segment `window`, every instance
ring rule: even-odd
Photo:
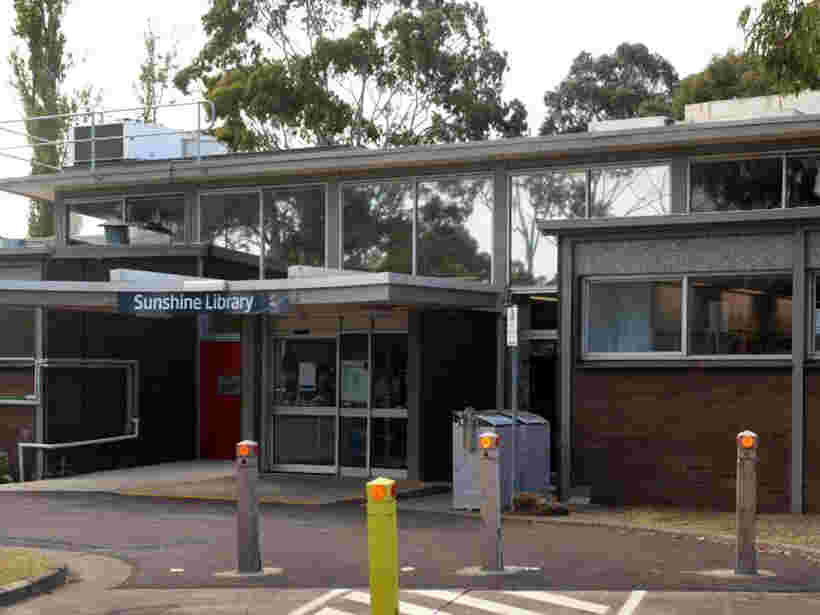
[[[323,266],[325,262],[325,187],[316,187],[264,190],[263,195],[263,234],[266,268],[286,273],[288,266],[298,265],[315,266]]]
[[[592,170],[590,174],[590,218],[669,215],[671,208],[670,179],[670,168],[667,164],[660,166],[604,168]]]
[[[433,181],[418,182],[417,252],[417,275],[444,277],[487,282],[491,280],[493,212],[493,181],[489,178],[455,178]]]
[[[226,249],[260,255],[261,247],[259,218],[260,212],[260,197],[257,191],[244,193],[206,194],[200,195],[200,240]]]
[[[336,343],[332,340],[281,340],[277,345],[277,354],[275,360],[275,380],[274,403],[280,405],[315,407],[334,407],[336,403]]]
[[[679,356],[791,355],[792,341],[792,279],[790,274],[744,276],[683,276],[683,280],[593,280],[586,283],[584,346],[587,355],[635,353],[664,353]],[[687,321],[682,323],[684,288],[687,296]],[[820,319],[817,319],[817,336],[820,343]]]
[[[406,334],[379,334],[373,336],[374,347],[373,352],[374,367],[373,380],[373,408],[382,409],[389,409],[394,408],[407,409],[407,373],[408,339]]]
[[[127,219],[130,229],[130,244],[147,244],[183,242],[185,238],[185,205],[183,196],[161,196],[126,200],[126,207]]]
[[[782,158],[764,158],[714,162],[699,162],[691,164],[690,173],[691,197],[691,212],[700,212],[769,209],[782,207],[783,163]]]
[[[787,162],[787,197],[786,202],[788,207],[813,206],[820,205],[820,173],[818,173],[818,164],[820,164],[820,155],[799,157],[790,157]]]
[[[557,271],[557,254],[555,238],[545,236],[538,231],[537,222],[545,220],[581,218],[586,216],[587,196],[586,171],[557,171],[544,173],[514,176],[511,181],[510,252],[510,283],[514,285],[533,286],[545,286],[554,282]]]
[[[105,228],[104,223],[115,223],[122,224],[124,220],[123,202],[119,199],[107,202],[78,203],[69,205],[69,237],[72,242],[96,245],[106,245],[111,243],[111,232]]]
[[[376,272],[385,271],[412,274],[414,190],[412,182],[376,183],[345,186],[341,191],[343,234],[344,268]]]
[[[31,363],[27,364],[22,363],[11,363],[5,362],[0,365],[0,400],[17,400],[26,399],[31,400],[37,397],[35,390],[35,368]]]
[[[689,342],[691,355],[730,355],[791,354],[792,308],[792,276],[784,276],[747,277],[690,278]]]
[[[341,406],[345,408],[367,408],[369,399],[369,378],[370,374],[368,354],[369,334],[349,334],[341,336]]]
[[[591,282],[588,287],[587,304],[586,353],[644,353],[681,352],[682,328],[682,301],[681,280],[667,281]]]

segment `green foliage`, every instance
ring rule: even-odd
[[[8,457],[3,454],[0,458],[0,484],[12,482],[11,471],[9,466]]]
[[[709,64],[702,72],[691,75],[683,79],[673,101],[674,115],[679,119],[683,119],[685,105],[718,100],[763,96],[780,93],[776,78],[766,70],[759,59],[730,49],[725,55],[714,55]]]
[[[193,62],[178,73],[173,82],[185,93],[197,84],[215,104],[219,123],[214,133],[236,151],[284,149],[304,145],[394,146],[482,139],[492,134],[515,136],[526,132],[526,112],[520,100],[503,101],[503,77],[508,67],[506,54],[495,49],[490,40],[486,15],[478,3],[462,0],[214,0],[202,20],[208,41]]]
[[[820,6],[816,0],[765,0],[757,12],[748,6],[741,12],[738,22],[746,37],[747,54],[760,61],[767,72],[774,76],[779,90],[797,93],[803,90],[818,88],[820,70]]]
[[[673,92],[678,83],[678,75],[672,64],[658,54],[651,53],[644,44],[623,43],[611,54],[606,54],[596,57],[583,50],[573,61],[567,76],[556,89],[547,91],[543,97],[547,113],[540,130],[541,135],[586,131],[590,122],[611,119],[621,119],[670,113]]]
[[[145,57],[140,67],[138,79],[132,86],[136,95],[139,105],[143,107],[142,115],[144,122],[157,122],[157,106],[162,104],[165,95],[171,85],[170,76],[178,67],[175,63],[178,53],[176,45],[164,53],[160,51],[161,43],[161,38],[152,28],[149,20],[144,35]]]
[[[15,21],[11,29],[12,36],[24,43],[26,51],[12,50],[8,58],[12,76],[9,84],[17,91],[26,117],[66,114],[88,109],[101,98],[90,86],[66,95],[63,91],[67,75],[74,64],[73,56],[65,51],[65,37],[62,31],[62,18],[70,0],[14,0]],[[26,122],[29,143],[33,146],[45,142],[64,140],[72,121],[66,118],[52,119]],[[63,164],[64,148],[51,144],[32,148],[32,174],[52,173]],[[32,200],[29,216],[29,237],[50,236],[54,234],[54,223],[48,202]]]

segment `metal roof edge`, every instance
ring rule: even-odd
[[[555,156],[607,150],[661,147],[671,148],[720,141],[747,141],[751,139],[784,140],[815,135],[820,137],[820,114],[789,117],[698,123],[680,123],[662,127],[577,133],[551,136],[525,137],[388,149],[352,149],[323,151],[262,153],[250,158],[244,156],[222,157],[212,159],[151,162],[127,165],[109,165],[92,171],[85,169],[68,169],[61,173],[13,178],[0,181],[0,190],[31,196],[53,199],[55,191],[98,187],[105,185],[190,181],[223,177],[227,179],[264,174],[305,175],[312,173],[352,172],[395,167],[422,167],[446,164],[466,164],[482,161],[488,162],[550,155]]]

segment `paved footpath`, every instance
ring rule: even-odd
[[[111,615],[182,615],[186,613],[275,613],[279,615],[365,615],[368,578],[364,509],[358,504],[311,507],[273,505],[261,507],[262,548],[265,565],[284,568],[282,574],[258,579],[219,578],[214,574],[235,568],[235,507],[231,504],[175,501],[96,494],[62,495],[0,494],[0,544],[47,549],[61,556],[82,580],[16,607],[9,612]],[[703,576],[698,571],[729,567],[734,558],[732,546],[644,531],[513,522],[504,525],[505,563],[531,568],[513,576],[462,576],[458,571],[477,564],[477,519],[431,512],[403,510],[399,515],[399,545],[403,614],[496,615],[564,614],[594,612],[628,615],[635,613],[778,613],[819,613],[820,584],[820,567],[794,552],[789,557],[762,552],[759,566],[776,574],[758,581],[729,581]]]

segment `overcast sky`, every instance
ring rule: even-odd
[[[738,14],[747,3],[758,7],[761,0],[694,0],[684,3],[653,0],[577,0],[571,3],[552,0],[481,0],[489,15],[492,35],[497,47],[509,53],[511,67],[506,80],[506,97],[519,97],[527,105],[532,133],[536,133],[543,116],[542,96],[545,90],[555,87],[566,74],[573,58],[582,50],[595,54],[610,52],[621,42],[641,42],[670,61],[682,77],[703,69],[713,54],[724,53],[729,47],[742,48],[742,36],[736,25]],[[67,46],[81,62],[72,73],[71,86],[78,87],[90,83],[103,90],[105,108],[128,107],[136,104],[131,84],[136,78],[143,55],[142,36],[148,18],[161,36],[179,41],[181,63],[193,56],[203,41],[200,20],[210,0],[71,0],[65,20]],[[7,34],[12,22],[13,4],[6,0],[0,9],[0,83],[0,121],[21,118],[21,109],[14,90],[7,86],[10,76],[6,57],[15,43]],[[24,237],[26,230],[27,200],[0,192],[0,237]],[[0,178],[28,175],[30,166],[0,157]],[[0,143],[8,145],[12,141],[2,136]]]

